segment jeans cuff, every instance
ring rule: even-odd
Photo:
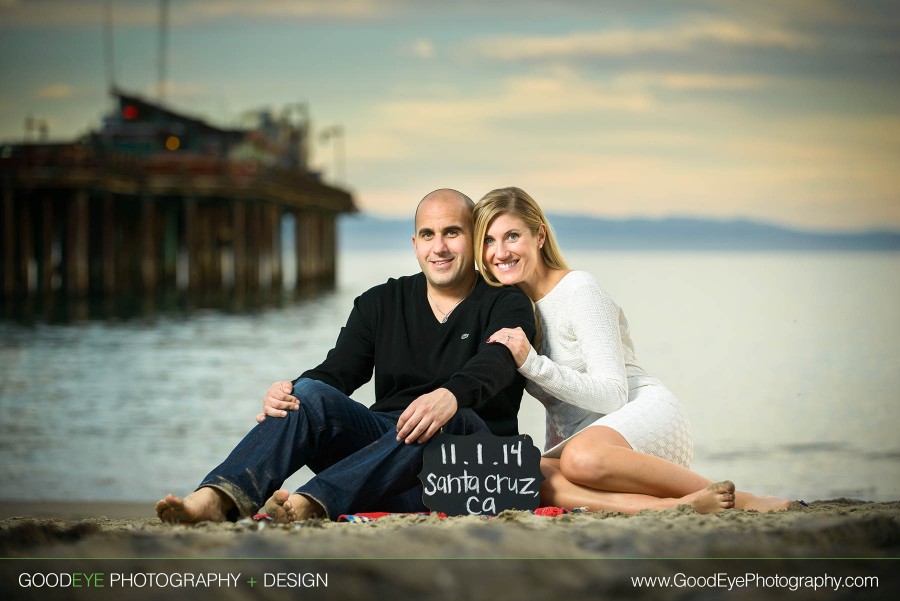
[[[206,488],[212,488],[224,494],[232,501],[233,507],[225,514],[228,521],[235,522],[242,518],[254,515],[260,506],[254,506],[254,502],[249,499],[244,495],[240,494],[240,489],[224,480],[214,483],[203,482],[197,489]]]
[[[299,494],[306,497],[320,506],[323,510],[326,516],[332,521],[336,521],[338,515],[334,515],[330,512],[326,503],[320,499],[317,495],[309,493],[305,490],[301,490],[305,487],[310,485],[307,483],[303,488],[295,490],[295,494]]]

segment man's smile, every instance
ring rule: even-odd
[[[438,268],[442,268],[448,266],[453,261],[452,257],[447,259],[440,259],[431,261],[432,265]]]

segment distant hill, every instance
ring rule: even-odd
[[[722,221],[688,218],[642,219],[605,219],[581,215],[551,214],[548,217],[560,241],[563,250],[710,250],[731,251],[786,250],[824,251],[839,250],[862,250],[883,251],[900,250],[900,231],[882,230],[846,233],[799,230],[745,219]],[[413,219],[388,219],[364,214],[341,216],[339,223],[339,244],[341,249],[351,250],[380,249],[409,249],[413,228]]]

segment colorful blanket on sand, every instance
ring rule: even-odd
[[[439,518],[444,518],[448,517],[446,513],[440,512],[436,513],[432,512],[422,512],[414,514],[398,514],[387,512],[365,512],[367,513],[349,514],[343,514],[338,517],[337,522],[364,523],[371,522],[380,518],[392,515],[413,515],[424,516],[435,515]],[[569,513],[566,509],[558,507],[540,507],[530,512],[536,515],[548,517],[553,517],[564,514]],[[485,516],[489,518],[495,516]]]
[[[343,514],[338,516],[337,522],[362,523],[368,523],[383,517],[394,515],[409,515],[426,516],[435,515],[439,518],[448,518],[447,514],[440,512],[398,513],[383,512],[364,512],[366,513],[348,514]],[[554,517],[565,514],[570,513],[568,509],[557,507],[541,507],[531,511],[535,515],[547,517]],[[265,521],[270,522],[274,520],[267,514],[263,513],[259,513],[254,515],[252,519],[256,521]],[[496,517],[494,516],[483,516],[486,517]]]

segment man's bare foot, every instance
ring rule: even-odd
[[[290,493],[287,490],[281,489],[276,491],[265,503],[264,506],[260,509],[260,513],[265,513],[277,523],[289,523],[297,520],[296,513],[292,502]]]
[[[745,498],[741,504],[740,509],[747,510],[754,510],[763,513],[783,511],[788,509],[792,503],[789,499],[782,498],[774,496],[759,496],[748,493],[741,493]]]
[[[717,512],[734,507],[734,499],[735,485],[730,481],[724,481],[712,484],[705,488],[694,493],[687,495],[679,500],[679,504],[689,504],[698,512],[704,514]]]
[[[277,523],[287,523],[324,516],[324,512],[320,506],[305,496],[296,493],[290,494],[287,490],[281,489],[275,492],[266,502],[264,506],[260,509],[260,513],[265,513]]]
[[[233,506],[233,501],[222,492],[210,487],[204,487],[188,495],[183,499],[170,494],[156,503],[156,512],[161,521],[171,523],[196,523],[204,521],[212,521],[219,522],[226,521],[226,514]]]

